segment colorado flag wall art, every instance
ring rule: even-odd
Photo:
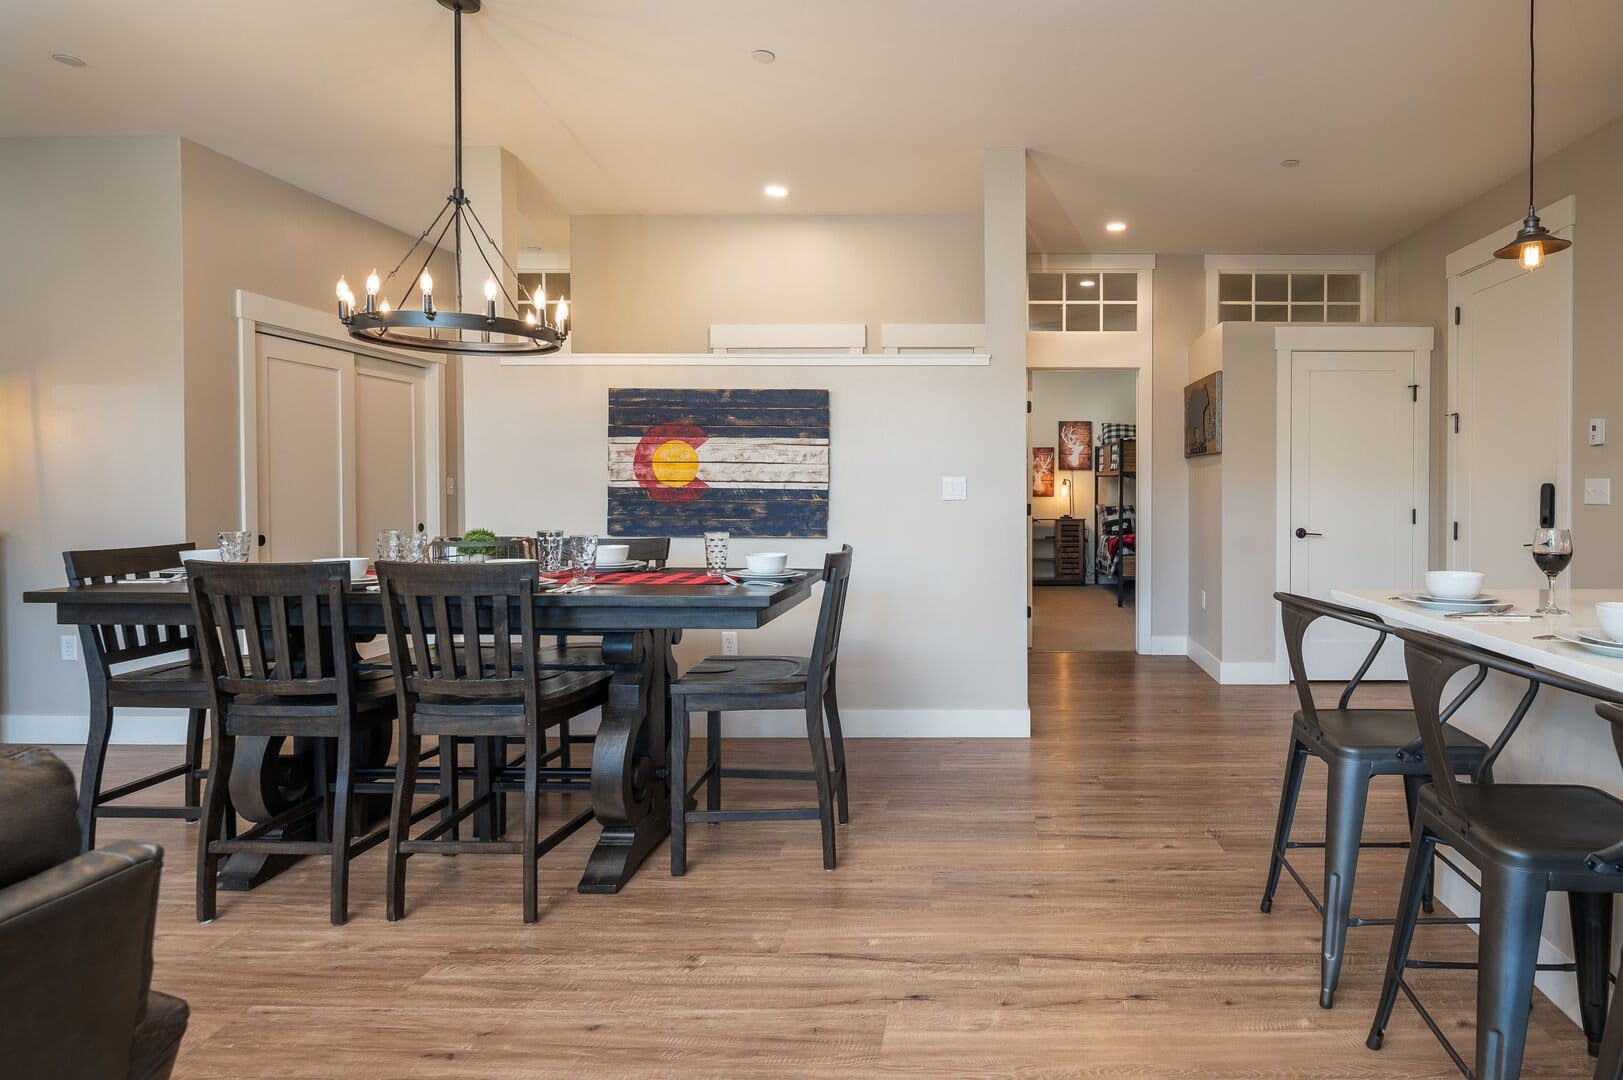
[[[707,530],[723,530],[742,537],[827,537],[830,451],[828,390],[804,389],[748,390],[671,389],[610,389],[608,407],[608,532],[617,536],[653,535],[696,536]]]

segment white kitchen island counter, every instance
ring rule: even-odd
[[[1500,782],[1586,784],[1623,797],[1623,772],[1612,740],[1611,725],[1596,714],[1593,700],[1545,686],[1496,764],[1494,776]],[[1331,600],[1378,616],[1391,626],[1421,630],[1623,694],[1623,660],[1602,656],[1562,641],[1537,640],[1537,635],[1549,632],[1550,620],[1501,621],[1445,618],[1444,614],[1391,598],[1400,590],[1332,590]],[[1527,684],[1494,672],[1451,722],[1490,745],[1510,717]],[[1559,602],[1573,614],[1555,618],[1555,629],[1568,633],[1575,627],[1595,626],[1594,604],[1606,600],[1623,600],[1623,590],[1563,590]],[[1552,893],[1546,913],[1542,962],[1571,961],[1572,947],[1565,896]],[[1478,894],[1445,867],[1438,866],[1437,899],[1459,916],[1477,915]],[[1538,975],[1537,986],[1577,1022],[1577,984],[1571,973],[1545,972]],[[1532,611],[1541,600],[1540,592],[1532,589],[1494,589],[1485,591],[1515,605],[1515,611]],[[1468,668],[1451,682],[1445,701],[1467,682],[1476,669]]]

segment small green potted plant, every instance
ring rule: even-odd
[[[458,556],[474,562],[484,562],[487,558],[499,555],[502,547],[500,540],[495,533],[487,529],[469,529],[464,532],[457,545]]]

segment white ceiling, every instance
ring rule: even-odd
[[[577,213],[952,213],[978,210],[983,146],[1030,147],[1032,245],[1048,251],[1372,251],[1517,172],[1525,154],[1525,0],[524,0],[486,0],[485,12],[466,18],[467,143],[507,145],[567,211]],[[416,232],[437,209],[449,185],[451,16],[433,0],[0,0],[0,134],[178,133],[393,225]],[[1623,4],[1615,0],[1542,0],[1540,151],[1552,151],[1623,113]],[[771,205],[760,193],[768,180],[788,184],[792,197]],[[82,71],[50,62],[53,50],[85,57]],[[1102,224],[1119,217],[1132,227],[1107,237]],[[778,52],[771,66],[750,59],[757,47]]]

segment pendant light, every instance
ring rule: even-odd
[[[1555,235],[1543,227],[1535,211],[1534,194],[1534,145],[1536,129],[1536,55],[1534,29],[1536,0],[1529,0],[1529,198],[1526,218],[1511,242],[1493,253],[1497,259],[1519,260],[1525,269],[1532,270],[1541,266],[1546,256],[1567,249],[1572,243]]]

